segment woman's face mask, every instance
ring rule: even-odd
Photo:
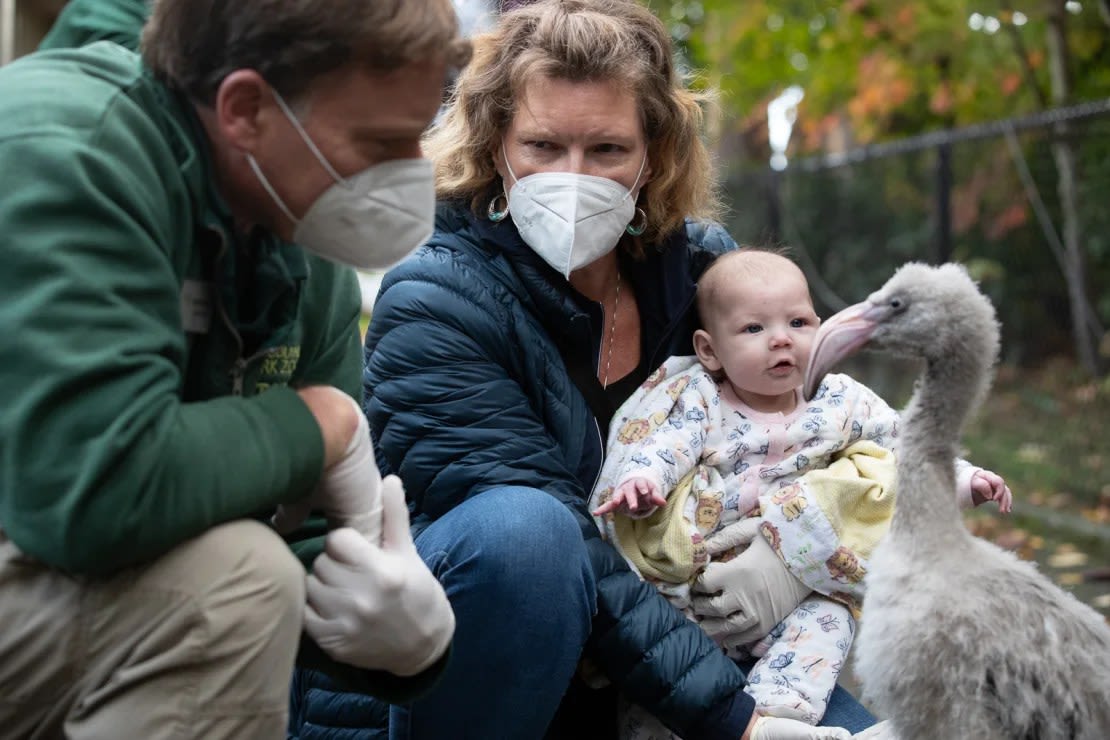
[[[601,177],[563,172],[541,172],[518,179],[512,169],[502,142],[502,152],[506,167],[515,182],[507,193],[509,211],[521,237],[539,256],[567,279],[574,270],[591,263],[613,250],[635,214],[635,199],[633,192],[616,181]],[[637,185],[646,163],[646,152],[633,186]]]
[[[398,262],[426,241],[433,231],[435,204],[434,177],[432,163],[425,159],[396,159],[374,165],[349,178],[341,177],[318,149],[276,89],[273,93],[283,112],[318,161],[335,182],[317,198],[301,219],[295,216],[274,189],[251,154],[247,154],[248,163],[273,201],[294,224],[293,241],[314,254],[342,264],[364,269],[384,269]]]

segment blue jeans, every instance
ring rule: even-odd
[[[596,610],[596,586],[577,520],[561,503],[540,490],[518,487],[492,488],[458,506],[426,528],[416,540],[417,550],[443,585],[456,613],[456,628],[451,658],[443,676],[432,691],[408,706],[393,706],[390,711],[390,740],[457,738],[538,740],[542,738],[574,674]],[[838,688],[830,701],[824,723],[859,731],[875,721],[849,693]]]
[[[457,738],[542,738],[574,673],[596,609],[596,587],[579,526],[572,513],[552,496],[532,488],[504,487],[485,491],[454,508],[423,531],[416,540],[417,550],[444,587],[456,614],[456,628],[449,665],[433,690],[409,706],[390,709],[390,740]]]
[[[837,685],[831,697],[823,719],[819,724],[826,727],[842,727],[854,733],[859,732],[875,724],[877,719],[854,697],[846,690]]]

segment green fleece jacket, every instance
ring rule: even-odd
[[[140,31],[149,11],[150,0],[69,0],[63,8],[57,20],[40,44],[39,49],[74,48],[102,40],[113,41],[133,50],[138,48]]]
[[[228,213],[212,188],[204,136],[189,104],[150,77],[135,54],[105,41],[82,49],[40,52],[0,68],[0,313],[0,362],[7,382],[0,384],[2,459],[0,470],[0,525],[23,552],[62,570],[96,576],[152,558],[217,524],[258,513],[308,494],[321,473],[324,447],[316,423],[289,385],[328,383],[359,394],[358,289],[352,273],[263,234],[237,239]]]
[[[359,290],[354,273],[257,230],[247,237],[237,234],[226,206],[213,186],[207,141],[190,103],[152,77],[137,55],[114,43],[98,42],[79,49],[43,50],[0,68],[0,342],[0,527],[26,555],[69,573],[97,577],[152,559],[219,523],[271,513],[276,505],[308,495],[323,470],[323,444],[317,424],[293,387],[328,383],[360,398]],[[326,671],[351,687],[398,701],[427,685],[442,669],[443,661],[412,680],[335,664],[305,639],[300,662]],[[320,539],[304,531],[293,548],[306,564],[320,551]]]

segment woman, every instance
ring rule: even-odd
[[[702,631],[633,574],[615,550],[600,539],[587,507],[611,413],[665,357],[692,352],[694,282],[713,255],[734,245],[721,228],[688,222],[717,214],[709,157],[699,138],[700,100],[678,84],[666,29],[647,9],[626,0],[546,0],[505,13],[494,32],[474,39],[474,57],[458,79],[451,106],[425,141],[425,153],[436,163],[439,209],[436,233],[424,248],[385,277],[366,340],[365,405],[384,470],[400,474],[408,491],[417,548],[445,586],[458,624],[449,666],[427,699],[391,710],[391,737],[543,738],[584,656],[631,701],[641,704],[688,740],[705,737],[772,737],[751,729],[753,702],[742,690],[743,674]],[[827,719],[860,729],[873,720],[843,691],[831,704]],[[795,738],[848,737],[799,724]],[[605,729],[596,726],[576,736],[605,737]]]

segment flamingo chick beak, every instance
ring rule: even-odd
[[[859,349],[870,339],[878,325],[878,307],[868,301],[864,301],[846,308],[835,314],[822,324],[815,335],[803,387],[803,394],[806,401],[811,400],[816,393],[824,376],[839,362]]]

